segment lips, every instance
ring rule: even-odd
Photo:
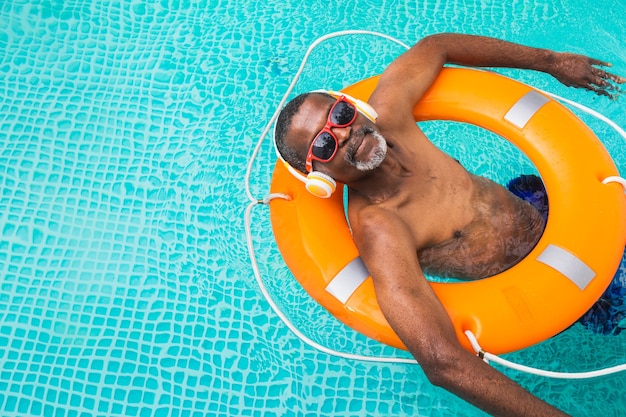
[[[354,141],[354,151],[352,156],[355,157],[356,157],[356,155],[359,151],[364,143],[365,135],[360,135],[356,137]]]
[[[355,160],[356,155],[359,151],[365,141],[365,136],[369,133],[371,133],[371,129],[366,127],[362,127],[354,132],[351,139],[350,139],[346,153],[351,160]]]

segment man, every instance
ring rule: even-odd
[[[456,34],[440,34],[426,37],[393,62],[383,73],[369,103],[379,114],[376,123],[355,109],[349,101],[318,93],[300,96],[288,104],[279,117],[276,132],[277,147],[285,160],[305,174],[313,169],[349,186],[349,218],[355,242],[373,278],[378,302],[389,323],[420,364],[431,382],[448,390],[491,414],[506,416],[563,416],[562,412],[533,396],[518,385],[460,346],[447,314],[425,278],[424,273],[477,280],[501,272],[521,260],[536,244],[544,228],[544,220],[538,210],[492,181],[470,174],[458,162],[435,147],[414,122],[412,110],[446,63],[471,66],[510,67],[539,70],[550,74],[566,85],[586,88],[608,97],[618,91],[616,84],[625,80],[598,68],[606,63],[583,56],[527,47],[489,38]]]

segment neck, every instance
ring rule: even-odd
[[[371,203],[379,203],[387,200],[397,194],[402,187],[404,178],[413,174],[396,150],[390,147],[384,160],[379,167],[371,171],[364,173],[364,175],[348,184],[350,190],[366,199]]]

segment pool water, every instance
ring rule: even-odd
[[[621,16],[622,1],[542,0],[505,3],[494,1],[359,2],[231,1],[197,1],[121,2],[6,0],[0,3],[0,416],[430,416],[485,415],[454,396],[430,385],[419,366],[370,363],[341,359],[313,350],[288,331],[269,307],[256,284],[247,254],[243,216],[247,200],[243,190],[245,169],[253,147],[293,77],[307,47],[321,35],[341,29],[369,28],[411,43],[427,34],[449,30],[483,34],[543,47],[588,54],[613,62],[613,71],[626,76],[626,23]],[[266,208],[253,211],[253,237],[263,277],[282,309],[311,338],[334,349],[369,355],[406,355],[373,342],[339,324],[301,290],[282,261],[271,232]],[[329,41],[315,52],[294,93],[322,87],[338,88],[381,71],[402,50],[396,45],[369,36]],[[506,357],[525,364],[560,371],[590,370],[626,362],[626,334],[601,337],[577,325],[549,341]],[[425,127],[432,140],[476,172],[501,182],[535,168],[516,151],[478,128],[440,122]],[[626,373],[584,381],[553,380],[502,370],[531,391],[576,416],[619,416],[626,406]],[[625,96],[614,101],[562,86],[544,74],[502,70],[505,74],[588,105],[626,127]],[[253,171],[253,190],[260,198],[267,193],[274,158],[267,140]],[[582,116],[600,135],[624,176],[626,157],[624,141],[601,123]],[[493,140],[502,151],[486,152]]]

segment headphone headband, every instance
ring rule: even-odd
[[[337,99],[342,96],[346,97],[347,99],[355,105],[358,111],[371,121],[375,123],[378,117],[378,114],[372,106],[368,103],[344,93],[339,91],[319,89],[311,92],[314,93],[324,93],[329,95]]]

